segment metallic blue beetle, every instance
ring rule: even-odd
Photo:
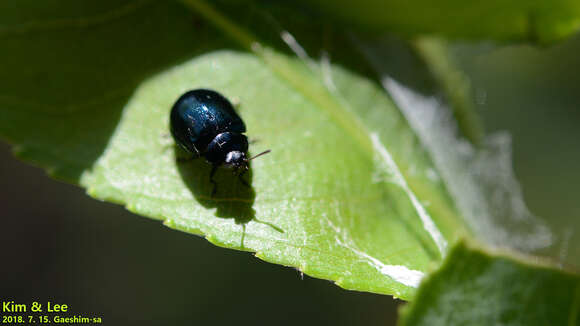
[[[187,92],[180,97],[173,106],[170,115],[170,124],[171,132],[177,144],[196,158],[204,156],[208,162],[212,164],[210,179],[214,186],[212,193],[213,196],[217,189],[217,185],[213,178],[217,169],[221,165],[231,168],[245,185],[248,185],[241,177],[249,168],[249,160],[269,152],[268,150],[251,158],[247,158],[248,144],[247,137],[241,133],[247,132],[245,124],[235,111],[231,103],[223,96],[216,91],[205,89],[196,89]]]

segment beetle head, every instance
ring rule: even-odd
[[[248,159],[245,153],[240,151],[232,151],[228,152],[225,159],[224,164],[227,168],[233,169],[235,174],[242,174],[246,172],[249,168],[249,161],[254,159],[262,155],[266,154],[270,152],[270,149],[260,153]]]
[[[249,160],[247,158],[246,154],[240,151],[231,151],[227,153],[224,163],[225,167],[233,169],[234,173],[238,174],[243,172],[249,169],[249,163],[248,165]]]

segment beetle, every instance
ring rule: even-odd
[[[248,138],[244,135],[246,127],[243,121],[236,112],[230,101],[218,92],[208,89],[193,89],[180,96],[172,107],[170,115],[170,127],[171,133],[177,144],[187,152],[191,154],[193,159],[203,156],[208,163],[212,164],[212,169],[210,175],[210,181],[213,185],[212,196],[217,192],[217,184],[214,177],[218,167],[223,165],[231,169],[244,185],[249,186],[242,176],[249,170],[249,161],[259,156],[269,153],[269,149],[248,159]]]

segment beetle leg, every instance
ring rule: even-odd
[[[195,151],[195,153],[191,153],[190,151],[180,150],[179,151],[179,152],[183,152],[187,154],[191,154],[191,156],[187,157],[177,157],[177,162],[181,163],[188,162],[195,159],[199,158],[201,156],[198,150],[194,147],[193,148]]]
[[[241,172],[238,176],[238,178],[243,185],[247,187],[250,187],[249,183],[243,178],[243,176],[247,170],[245,170]]]
[[[214,176],[217,170],[218,165],[212,165],[212,169],[210,173],[210,181],[213,185],[213,189],[211,194],[211,198],[212,196],[213,198],[217,191],[217,183],[214,179]]]

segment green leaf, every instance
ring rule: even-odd
[[[418,146],[412,134],[390,102],[368,83],[344,72],[334,79],[349,86],[357,85],[357,95],[349,99],[363,101],[369,98],[382,110],[353,113],[318,88],[302,65],[282,57],[275,57],[278,67],[308,86],[308,92],[293,88],[298,86],[277,73],[255,55],[222,50],[196,58],[145,82],[132,97],[106,150],[91,172],[80,180],[94,197],[125,203],[131,211],[148,216],[162,218],[170,227],[206,236],[213,243],[226,247],[257,252],[257,256],[268,261],[296,267],[307,274],[333,280],[345,288],[387,293],[408,298],[414,286],[431,262],[437,262],[445,248],[445,237],[452,237],[458,224],[436,210],[448,202],[436,202],[443,194],[436,192],[431,208],[425,208],[416,198],[392,157],[404,149],[397,146],[402,138],[405,146]],[[248,190],[223,170],[217,178],[219,186],[216,198],[210,198],[209,165],[201,161],[177,166],[171,140],[166,138],[168,109],[176,98],[187,89],[199,87],[217,89],[241,102],[240,112],[248,126],[248,134],[258,140],[252,147],[253,154],[270,147],[273,153],[254,162],[250,177],[252,188]],[[364,114],[378,123],[369,131],[342,124],[355,122]],[[427,169],[429,164],[420,152],[410,153],[416,168]],[[424,175],[417,175],[414,182],[431,191]],[[256,89],[248,85],[262,85]]]
[[[426,278],[419,289],[415,301],[402,309],[400,324],[405,326],[420,325],[438,326],[475,325],[578,325],[580,321],[580,276],[562,270],[549,264],[539,262],[534,258],[516,256],[506,253],[495,253],[460,242],[450,252],[441,268]]]
[[[463,38],[507,40],[524,40],[545,43],[561,39],[576,32],[580,26],[580,2],[568,0],[544,1],[504,1],[498,0],[481,2],[467,1],[393,1],[367,0],[354,2],[345,1],[317,0],[315,1],[301,1],[304,6],[315,9],[330,20],[336,20],[347,26],[378,32],[396,32],[403,35],[439,34],[448,37]]]

